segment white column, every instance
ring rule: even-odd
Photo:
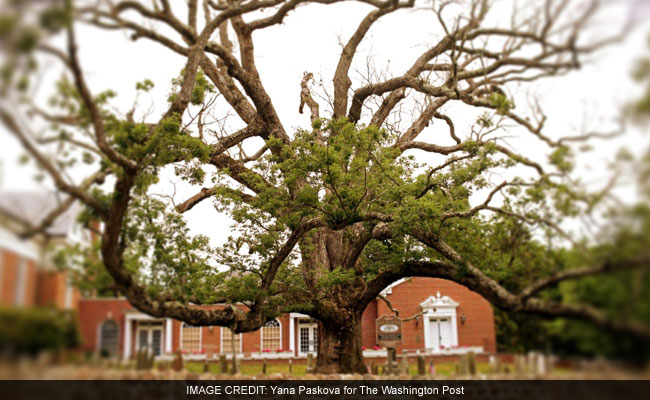
[[[290,316],[289,327],[289,348],[294,354],[295,356],[295,327],[294,323],[295,319],[293,316]]]
[[[166,326],[165,331],[165,352],[168,353],[172,353],[172,334],[173,336],[172,329],[173,331],[172,319],[167,318],[165,321]]]
[[[124,339],[124,347],[123,352],[124,356],[124,360],[128,360],[130,356],[131,348],[131,320],[127,314],[125,318]]]
[[[452,346],[458,346],[458,333],[457,318],[456,311],[454,308],[454,312],[451,317],[452,340]]]
[[[430,325],[430,317],[425,314],[422,316],[422,320],[424,331],[424,337],[425,349],[429,349],[434,346],[433,345],[430,341],[429,331]]]

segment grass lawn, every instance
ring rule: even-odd
[[[447,363],[439,363],[435,364],[436,375],[443,376],[448,376],[454,374],[456,369],[456,364],[449,362]],[[244,364],[240,366],[242,375],[258,375],[262,373],[262,363]],[[289,373],[289,364],[267,364],[267,374],[282,373]],[[186,367],[187,371],[195,373],[203,373],[204,366],[202,362],[187,362]],[[292,370],[292,374],[298,376],[305,375],[306,371],[306,365],[302,364],[294,364]],[[489,363],[482,363],[478,362],[477,367],[479,373],[489,373]],[[216,374],[221,372],[219,363],[209,363],[209,373]],[[417,363],[409,363],[409,375],[417,375]],[[399,368],[399,362],[396,367]],[[426,368],[428,370],[428,364]]]
[[[244,364],[240,365],[241,375],[258,375],[262,373],[262,363],[257,364]],[[289,365],[288,364],[267,364],[267,374],[284,373],[289,373]],[[203,362],[188,362],[186,365],[186,369],[190,372],[199,373],[203,373],[204,367]],[[293,365],[292,370],[292,374],[298,376],[306,374],[306,365],[300,365]],[[220,373],[220,363],[209,363],[209,372],[213,374]]]

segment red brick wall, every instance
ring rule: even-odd
[[[202,349],[208,354],[220,353],[221,327],[202,327],[202,339],[201,343]]]
[[[35,305],[36,296],[37,274],[36,264],[33,260],[29,259],[23,264],[23,268],[26,268],[25,274],[24,289],[23,293],[24,297],[22,305],[26,307],[30,307]]]
[[[369,349],[376,345],[375,321],[378,317],[377,312],[377,302],[373,300],[369,305],[364,311],[362,315],[362,346],[363,346]]]
[[[7,306],[14,306],[15,290],[15,286],[18,260],[17,255],[6,250],[0,250],[0,257],[2,257],[2,267],[1,271],[3,275],[0,281],[2,288],[0,288],[0,305]]]
[[[112,319],[116,321],[119,328],[118,332],[119,350],[121,355],[123,351],[124,337],[125,311],[134,309],[125,299],[85,299],[79,302],[78,309],[78,315],[82,340],[82,350],[93,351],[97,349],[98,331],[101,323],[108,319]],[[132,332],[132,338],[135,338],[135,332]],[[136,341],[132,339],[132,344]]]
[[[482,346],[485,351],[492,352],[496,350],[496,343],[493,313],[491,305],[481,296],[460,285],[448,280],[433,278],[418,278],[409,279],[392,288],[392,293],[386,296],[394,308],[399,311],[401,318],[408,318],[415,315],[421,311],[419,305],[430,296],[435,295],[438,290],[442,296],[448,296],[459,304],[457,314],[458,346]],[[403,349],[419,349],[424,348],[424,322],[414,320],[403,323],[403,344],[397,348],[399,352]],[[362,320],[364,331],[364,346],[371,347],[374,343],[374,321],[369,317]],[[377,316],[393,314],[383,300],[376,300]],[[366,337],[368,330],[373,332],[372,340]],[[466,316],[464,324],[462,320],[462,315]]]
[[[386,296],[404,319],[421,312],[419,304],[439,290],[442,296],[448,296],[460,304],[457,309],[457,325],[459,346],[482,346],[485,351],[492,352],[496,350],[493,312],[489,303],[479,295],[462,286],[448,280],[429,278],[412,278],[392,288],[392,293]],[[79,315],[83,340],[83,348],[87,350],[97,349],[97,333],[101,322],[111,317],[117,322],[120,328],[120,351],[122,351],[123,341],[124,312],[133,308],[125,299],[90,299],[81,301],[79,305]],[[378,316],[392,313],[384,302],[380,300],[371,303],[364,312],[362,318],[362,344],[367,348],[372,348],[375,344],[375,321]],[[423,349],[425,345],[423,320],[411,320],[403,324],[403,344],[397,349]],[[221,349],[221,327],[202,327],[202,350],[208,353],[230,352],[230,349]],[[249,353],[261,351],[261,330],[242,334],[242,352]],[[289,350],[290,325],[288,313],[278,317],[281,325],[282,339],[282,349]],[[173,320],[172,331],[172,348],[175,352],[180,348],[181,332],[181,322]],[[135,323],[132,334],[132,346],[136,346]],[[294,333],[294,339],[298,339],[297,329]],[[462,323],[462,315],[467,317]]]
[[[36,298],[37,270],[35,262],[28,258],[24,264],[22,264],[23,257],[18,255],[8,250],[0,250],[0,257],[2,257],[2,267],[1,271],[3,275],[0,283],[2,286],[0,289],[0,305],[13,307],[16,303],[16,293],[18,289],[16,286],[19,268],[25,268],[25,278],[22,290],[23,296],[22,305],[28,307],[34,305]]]
[[[65,306],[66,291],[67,287],[66,282],[66,276],[65,272],[57,271],[39,271],[37,285],[38,289],[36,297],[36,304],[40,306],[53,306],[59,308],[64,308]]]
[[[221,349],[221,335],[222,327],[203,327],[201,334],[201,342],[202,350],[206,353],[213,353],[230,352],[230,349]],[[253,332],[247,332],[242,334],[242,340],[241,351],[244,353],[261,352],[261,329]],[[277,317],[281,325],[281,341],[283,350],[289,350],[289,316],[287,314]],[[173,351],[180,349],[181,341],[181,322],[177,321],[173,321],[173,332],[172,345]]]

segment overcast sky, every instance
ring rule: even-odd
[[[557,137],[578,134],[586,128],[592,129],[612,123],[622,106],[641,91],[629,77],[636,58],[648,54],[648,4],[644,1],[619,1],[609,3],[607,12],[598,18],[603,30],[615,30],[631,17],[640,20],[639,26],[622,43],[611,46],[590,59],[579,71],[562,77],[547,79],[519,89],[515,96],[520,100],[527,94],[534,94],[540,98],[548,118],[547,135]],[[341,47],[340,42],[347,39],[370,8],[364,4],[348,3],[331,6],[315,5],[298,9],[287,17],[284,24],[255,34],[257,64],[263,81],[288,132],[295,128],[310,126],[308,113],[298,114],[300,81],[305,71],[313,72],[331,91],[331,81]],[[151,102],[150,117],[153,122],[164,110],[171,81],[184,65],[184,60],[163,47],[145,40],[131,41],[126,33],[101,31],[81,26],[78,31],[81,61],[93,91],[112,89],[119,94],[114,104],[123,112],[129,109],[135,96],[135,82],[148,78],[157,84],[151,95],[139,98],[140,110],[148,110]],[[355,58],[351,74],[354,79],[356,69],[364,72],[367,54],[378,68],[386,69],[396,75],[402,73],[425,48],[440,39],[440,32],[434,14],[421,10],[404,10],[383,18],[375,24],[367,38],[360,47],[361,54]],[[18,167],[17,160],[22,151],[14,139],[0,128],[1,157],[0,188],[4,190],[32,189],[43,186],[30,179],[34,174],[33,167]],[[210,236],[216,245],[228,235],[228,218],[217,215],[209,202],[205,202],[186,215],[193,230]],[[647,148],[647,136],[637,131],[614,143],[593,143],[602,146],[583,160],[592,168],[587,179],[601,180],[605,169],[605,160],[613,148],[632,141],[636,149]],[[546,156],[539,143],[527,137],[524,142],[514,142],[519,147],[539,158]],[[490,17],[495,24],[508,16],[512,1],[500,1]],[[41,86],[45,91],[62,71],[53,64],[42,78]],[[178,185],[176,201],[180,201],[197,190]],[[171,185],[163,180],[160,191],[171,191]],[[326,116],[326,105],[321,101],[321,116]],[[517,102],[517,110],[523,112],[526,106]],[[238,123],[233,119],[233,128]]]

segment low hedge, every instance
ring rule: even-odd
[[[23,354],[34,355],[42,351],[49,350],[77,348],[80,344],[80,335],[76,316],[74,312],[43,308],[24,309],[8,308],[0,308],[0,352],[7,354]]]

